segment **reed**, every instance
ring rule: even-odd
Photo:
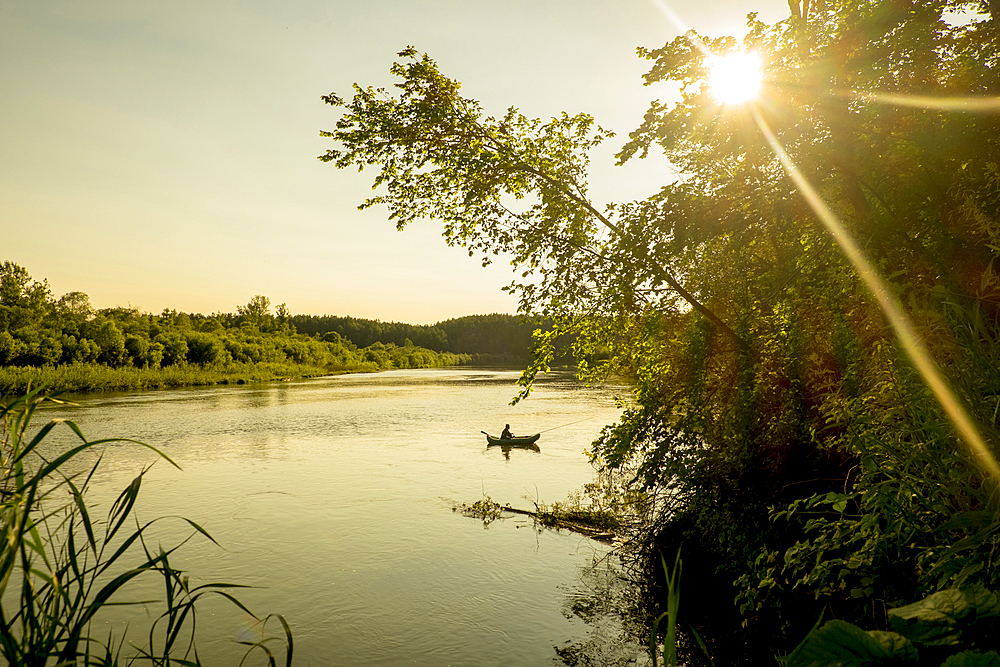
[[[680,556],[680,550],[678,550],[673,569],[669,569],[661,554],[661,563],[666,577],[667,597],[667,609],[653,621],[649,639],[649,649],[653,667],[657,667],[660,655],[659,642],[662,634],[662,664],[666,667],[676,667],[677,661],[677,627],[680,598],[680,591],[679,582],[682,563]],[[660,625],[666,620],[665,626]]]
[[[196,365],[185,365],[143,369],[132,367],[112,368],[103,364],[89,363],[78,363],[56,366],[32,367],[0,367],[0,396],[12,396],[24,394],[32,387],[46,386],[50,391],[71,392],[98,391],[123,391],[188,386],[230,384],[250,384],[290,378],[305,378],[351,371],[377,371],[375,364],[363,364],[359,367],[341,368],[322,368],[303,364],[268,362],[260,363],[232,362],[224,365],[203,368]]]
[[[134,512],[145,470],[140,472],[100,519],[93,516],[85,498],[90,481],[101,464],[101,457],[88,471],[67,473],[68,464],[85,451],[109,442],[125,442],[150,449],[175,468],[177,464],[153,446],[129,439],[87,440],[75,422],[55,419],[32,434],[31,419],[37,407],[45,401],[63,403],[36,390],[0,406],[0,515],[3,537],[0,558],[0,653],[9,665],[111,665],[143,663],[154,665],[201,665],[195,642],[198,601],[210,595],[221,596],[249,615],[253,615],[230,591],[241,586],[229,583],[192,584],[187,574],[171,565],[171,558],[183,543],[167,548],[151,544],[150,528],[161,519],[141,523]],[[159,612],[149,628],[148,644],[125,656],[126,636],[95,636],[92,628],[105,607],[126,604],[140,604]],[[270,616],[258,620],[263,624],[274,618],[282,627],[282,634],[248,645],[247,655],[260,652],[274,666],[283,651],[286,665],[292,664],[293,644],[290,629],[282,616]],[[159,601],[127,602],[121,598],[140,578],[162,577],[164,597]],[[67,428],[80,439],[77,445],[54,453],[43,451],[42,444],[54,428]],[[207,531],[194,522],[183,518],[192,531],[188,539],[198,536],[216,542]]]

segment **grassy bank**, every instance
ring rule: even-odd
[[[0,367],[0,395],[13,395],[25,393],[29,387],[45,386],[48,391],[123,391],[186,386],[257,383],[289,378],[304,378],[343,372],[378,371],[377,363],[364,363],[352,368],[323,368],[304,364],[267,362],[259,364],[233,362],[226,364],[204,368],[194,365],[169,366],[164,368],[142,369],[133,367],[113,368],[101,364],[85,363],[38,367]]]

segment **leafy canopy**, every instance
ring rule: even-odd
[[[346,110],[333,131],[321,133],[339,143],[319,158],[340,168],[377,166],[373,187],[385,190],[360,205],[361,209],[384,204],[399,229],[418,218],[443,221],[446,242],[468,248],[470,256],[481,253],[484,265],[503,252],[522,278],[506,288],[519,296],[523,314],[554,319],[562,326],[538,343],[541,365],[552,356],[556,336],[599,320],[644,310],[677,311],[681,301],[704,314],[735,340],[745,344],[691,292],[685,289],[675,275],[659,221],[669,203],[663,196],[632,205],[597,207],[586,194],[589,151],[613,134],[595,125],[589,114],[561,115],[547,122],[527,118],[511,107],[500,120],[484,115],[478,102],[459,95],[460,84],[442,75],[433,60],[410,47],[397,54],[403,60],[392,65],[391,72],[400,77],[398,98],[383,89],[355,87],[355,96],[349,104],[336,94],[324,95],[324,102]]]
[[[692,624],[713,623],[715,631],[697,628],[731,663],[792,648],[826,604],[842,619],[886,625],[883,600],[917,599],[935,587],[979,579],[991,587],[1000,580],[992,559],[1000,539],[991,493],[933,400],[902,355],[880,309],[785,171],[757,120],[765,122],[790,159],[881,274],[995,449],[1000,378],[1000,275],[995,270],[1000,243],[1000,7],[996,2],[947,0],[790,1],[791,17],[770,26],[748,16],[748,34],[741,40],[690,33],[638,54],[651,62],[646,82],[676,81],[681,99],[673,105],[656,100],[616,157],[621,162],[661,149],[682,175],[645,200],[603,206],[587,198],[588,151],[611,136],[584,114],[531,121],[512,108],[500,119],[489,117],[425,56],[408,47],[391,70],[399,79],[396,91],[356,87],[350,102],[332,93],[323,99],[344,112],[329,136],[337,145],[320,158],[341,167],[376,168],[375,195],[361,206],[385,205],[400,228],[419,217],[442,221],[446,240],[484,258],[508,254],[520,276],[510,284],[524,315],[544,315],[558,324],[552,333],[535,335],[535,361],[522,379],[526,387],[562,344],[571,346],[587,376],[615,367],[634,373],[636,404],[593,445],[594,460],[629,485],[661,498],[660,511],[635,531],[636,553],[655,565],[657,548],[671,554],[682,540],[701,593],[684,604]],[[759,96],[743,105],[721,105],[711,93],[708,74],[712,58],[741,50],[758,54],[764,78]],[[948,518],[982,513],[987,528],[949,526]],[[723,610],[716,602],[736,597],[741,609]],[[588,366],[598,348],[609,361]]]

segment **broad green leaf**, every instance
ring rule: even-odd
[[[1000,667],[1000,655],[995,651],[984,652],[974,651],[962,651],[964,652],[949,657],[940,667]]]
[[[870,665],[916,665],[918,656],[915,648],[908,640],[894,633],[868,633],[847,622],[834,620],[811,632],[789,657],[784,667],[862,667]]]
[[[898,633],[883,631],[869,631],[868,634],[893,656],[903,656],[907,659],[917,660],[917,649],[910,641]]]
[[[960,642],[964,631],[970,630],[974,627],[996,622],[1000,617],[1000,600],[995,593],[978,585],[957,589],[950,589],[936,593],[918,602],[889,611],[889,618],[895,630],[915,643],[931,646],[953,645]]]

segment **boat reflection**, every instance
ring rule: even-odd
[[[497,443],[488,443],[488,449],[490,448],[499,447],[504,455],[505,459],[510,460],[510,453],[512,449],[529,450],[538,453],[540,452],[540,448],[537,444],[531,443],[509,443],[511,444],[497,442]]]

